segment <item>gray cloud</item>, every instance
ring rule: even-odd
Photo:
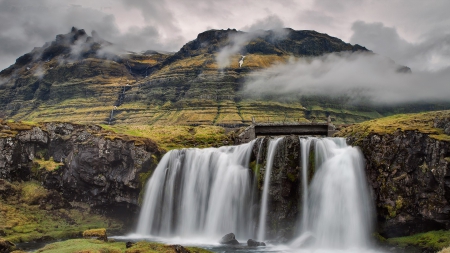
[[[331,54],[320,57],[294,60],[287,64],[276,65],[268,69],[253,73],[250,78],[246,81],[244,93],[250,96],[261,96],[268,95],[286,97],[292,96],[299,97],[303,95],[343,96],[348,97],[349,101],[357,103],[394,104],[410,102],[429,101],[448,101],[448,94],[450,94],[450,87],[447,82],[450,78],[450,67],[436,72],[418,71],[409,74],[397,72],[398,66],[391,60],[381,56],[362,53],[342,53],[340,54]]]
[[[351,38],[351,43],[357,43],[367,47],[375,52],[391,58],[400,64],[407,65],[414,70],[436,70],[448,67],[450,64],[450,31],[444,31],[429,33],[422,41],[415,43],[411,43],[400,37],[396,29],[391,27],[384,26],[383,23],[366,23],[362,21],[358,21],[353,24],[352,29],[355,32]]]
[[[139,51],[151,49],[168,51],[177,50],[183,43],[184,39],[179,36],[173,36],[170,38],[164,38],[160,32],[162,27],[163,29],[172,26],[167,23],[167,19],[161,18],[160,24],[155,20],[154,25],[132,26],[123,31],[118,26],[115,16],[94,8],[66,4],[64,1],[50,0],[43,0],[39,1],[29,0],[1,0],[0,5],[0,57],[2,60],[0,63],[0,70],[14,63],[15,59],[24,54],[31,51],[35,47],[42,46],[45,42],[54,40],[57,34],[64,34],[69,32],[72,26],[84,29],[89,33],[93,30],[97,31],[105,39],[114,43],[119,47],[134,51]]]
[[[438,70],[450,65],[447,55],[448,51],[448,36],[450,0],[434,0],[430,1],[414,0],[381,1],[359,0],[340,1],[328,0],[314,0],[308,1],[294,0],[272,1],[268,0],[252,1],[229,0],[225,1],[195,0],[162,0],[158,1],[148,0],[94,0],[0,0],[0,69],[12,64],[17,57],[32,50],[36,46],[41,46],[47,41],[53,40],[56,34],[67,33],[72,26],[85,29],[89,33],[94,29],[107,40],[131,51],[138,51],[150,49],[169,51],[176,51],[184,44],[208,28],[219,29],[236,28],[253,29],[255,22],[263,20],[267,17],[277,17],[258,27],[263,29],[277,23],[282,23],[287,27],[297,29],[315,30],[335,36],[343,40],[361,44],[402,64],[410,66],[415,70]],[[378,38],[384,37],[393,43],[386,43]],[[377,35],[370,34],[363,29],[368,29]],[[363,23],[354,23],[360,19]]]
[[[249,26],[246,26],[241,29],[248,32],[236,34],[230,37],[230,43],[219,51],[216,57],[216,60],[220,69],[230,66],[230,58],[234,55],[240,52],[247,43],[251,40],[259,36],[263,35],[265,30],[270,30],[274,31],[274,39],[279,39],[283,38],[286,34],[285,30],[283,29],[284,25],[282,20],[278,16],[274,15],[270,15],[263,19],[258,20],[254,23]]]

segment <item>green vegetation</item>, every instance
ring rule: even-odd
[[[36,158],[32,161],[38,166],[34,166],[36,167],[35,170],[44,169],[48,171],[51,171],[59,169],[59,167],[63,165],[63,163],[54,161],[53,157],[50,157],[49,160],[42,159]]]
[[[0,138],[10,137],[14,137],[19,131],[26,130],[30,130],[35,126],[37,126],[37,124],[33,122],[27,121],[19,121],[17,122],[13,120],[6,120],[0,119]]]
[[[49,244],[43,248],[36,251],[36,252],[41,253],[71,253],[75,252],[92,253],[155,253],[159,252],[170,253],[175,253],[180,252],[175,245],[165,245],[160,243],[148,242],[143,241],[135,243],[130,248],[126,248],[125,242],[108,242],[92,239],[73,239],[65,241]],[[187,251],[193,253],[210,253],[210,251],[204,249],[193,247],[186,247]]]
[[[82,234],[84,238],[88,238],[95,237],[100,240],[107,241],[107,236],[106,229],[104,228],[101,228],[97,229],[90,229],[83,232]]]
[[[209,147],[216,147],[225,145],[229,138],[222,127],[214,126],[171,126],[149,125],[102,125],[103,128],[110,130],[117,134],[121,134],[131,136],[149,138],[156,142],[161,147],[167,150],[181,148],[196,147],[200,148]]]
[[[439,231],[430,231],[425,233],[421,233],[409,236],[395,238],[391,238],[387,239],[387,243],[393,245],[404,247],[410,245],[422,248],[429,248],[437,251],[449,246],[450,244],[450,231],[445,231],[441,230]]]
[[[93,239],[73,239],[71,240],[67,240],[62,242],[58,242],[46,245],[45,247],[36,251],[36,252],[41,253],[71,253],[75,252],[92,253],[120,253],[125,252],[126,248],[124,242],[107,242],[99,240]]]
[[[54,206],[56,202],[58,204],[63,201],[57,192],[51,192],[42,187],[39,182],[33,181],[18,183],[9,183],[3,180],[3,184],[8,186],[5,191],[0,191],[0,230],[4,235],[4,239],[14,242],[27,242],[37,240],[46,240],[68,238],[79,237],[83,231],[93,228],[104,227],[110,230],[117,231],[121,229],[123,225],[120,221],[109,219],[99,215],[89,213],[89,208],[60,206]],[[77,203],[71,203],[75,206]]]
[[[444,129],[436,128],[434,126],[434,120],[437,118],[450,118],[450,110],[445,111],[439,111],[410,114],[400,114],[364,122],[347,127],[340,131],[337,135],[347,137],[356,136],[361,139],[372,133],[383,135],[386,134],[391,134],[398,130],[405,131],[417,131],[428,135],[432,138],[443,141],[450,141],[450,135],[444,134]]]

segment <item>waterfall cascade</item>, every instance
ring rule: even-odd
[[[253,232],[254,225],[251,214],[248,210],[252,193],[251,180],[251,171],[248,167],[253,142],[243,145],[217,148],[172,150],[167,153],[159,163],[147,185],[144,203],[140,215],[137,233],[145,235],[169,236],[200,237],[216,239],[233,230],[238,237],[250,237]]]
[[[235,233],[237,238],[244,239],[255,238],[264,239],[266,234],[266,225],[271,222],[267,217],[270,201],[268,201],[271,171],[277,146],[283,141],[283,137],[269,140],[265,166],[264,186],[261,194],[255,184],[255,176],[249,166],[254,142],[243,145],[217,148],[172,150],[163,157],[148,183],[137,229],[137,234],[164,237],[173,237],[177,236],[187,238],[200,237],[210,241],[215,241],[222,236],[231,232]],[[356,148],[347,146],[344,139],[336,138],[300,138],[301,152],[301,200],[302,212],[299,216],[299,237],[291,243],[290,247],[307,252],[311,249],[321,252],[337,252],[334,250],[361,249],[354,252],[366,252],[370,247],[371,217],[372,206],[364,173],[364,164],[361,152]],[[260,142],[255,164],[263,164],[259,159],[262,142]],[[308,171],[315,171],[312,180],[308,180]],[[259,204],[260,208],[259,214],[252,209]],[[314,163],[310,158],[310,151],[314,158]]]

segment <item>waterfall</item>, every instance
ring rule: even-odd
[[[217,148],[171,150],[161,160],[148,183],[137,229],[137,234],[167,237],[172,236],[211,238],[215,240],[227,233],[233,232],[240,238],[251,238],[255,224],[248,209],[251,199],[251,171],[248,166],[254,141],[243,145]]]
[[[308,200],[308,179],[309,159],[310,145],[313,139],[311,138],[300,138],[301,157],[302,179],[302,207],[304,207],[302,210],[301,222],[300,226],[301,230],[301,232],[306,232],[308,227],[308,210],[307,206]]]
[[[284,138],[275,138],[268,141],[260,140],[255,160],[255,175],[249,167],[252,152],[255,141],[237,146],[201,149],[189,149],[173,150],[164,155],[147,184],[137,229],[137,235],[156,237],[199,238],[205,241],[214,242],[227,233],[235,233],[237,238],[246,240],[255,236],[255,231],[258,241],[264,241],[266,234],[268,221],[270,207],[269,194],[271,187],[280,187],[271,184],[272,170],[278,146]],[[364,164],[363,157],[359,149],[346,145],[344,138],[300,138],[301,166],[301,178],[300,187],[302,194],[299,200],[302,212],[297,222],[300,235],[289,246],[294,250],[300,252],[369,252],[373,208],[364,172]],[[264,164],[262,152],[267,152],[262,193],[260,199],[257,186],[259,175],[259,165]],[[260,206],[259,217],[255,207]],[[307,175],[313,171],[315,175]]]
[[[262,197],[259,221],[257,239],[262,242],[265,238],[266,228],[267,213],[268,205],[268,199],[270,183],[271,172],[275,155],[276,149],[279,142],[283,139],[282,137],[270,141],[267,154],[267,160],[265,172],[265,176]]]
[[[370,248],[370,237],[372,218],[372,207],[364,171],[364,163],[362,153],[356,148],[347,146],[344,139],[338,138],[315,139],[315,157],[316,171],[309,188],[309,199],[303,209],[307,209],[307,223],[302,225],[304,229],[302,234],[290,245],[297,248],[309,247],[315,249],[359,249],[363,251]]]

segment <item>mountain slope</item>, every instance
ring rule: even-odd
[[[105,124],[173,124],[192,125],[209,124],[235,126],[249,124],[253,117],[258,121],[288,121],[314,119],[324,119],[329,115],[338,123],[350,123],[380,117],[380,112],[376,108],[345,105],[341,100],[318,97],[306,97],[301,100],[265,99],[250,99],[241,92],[246,77],[253,71],[263,69],[278,63],[285,63],[294,58],[319,56],[327,53],[350,52],[372,53],[360,45],[352,45],[330,36],[313,31],[297,31],[290,29],[249,33],[233,30],[210,30],[199,34],[196,39],[186,44],[176,53],[161,53],[153,51],[138,54],[118,49],[113,44],[102,39],[94,31],[90,37],[82,30],[72,28],[71,33],[56,36],[56,40],[18,58],[15,64],[0,72],[0,117],[19,120],[46,121],[58,120]]]

